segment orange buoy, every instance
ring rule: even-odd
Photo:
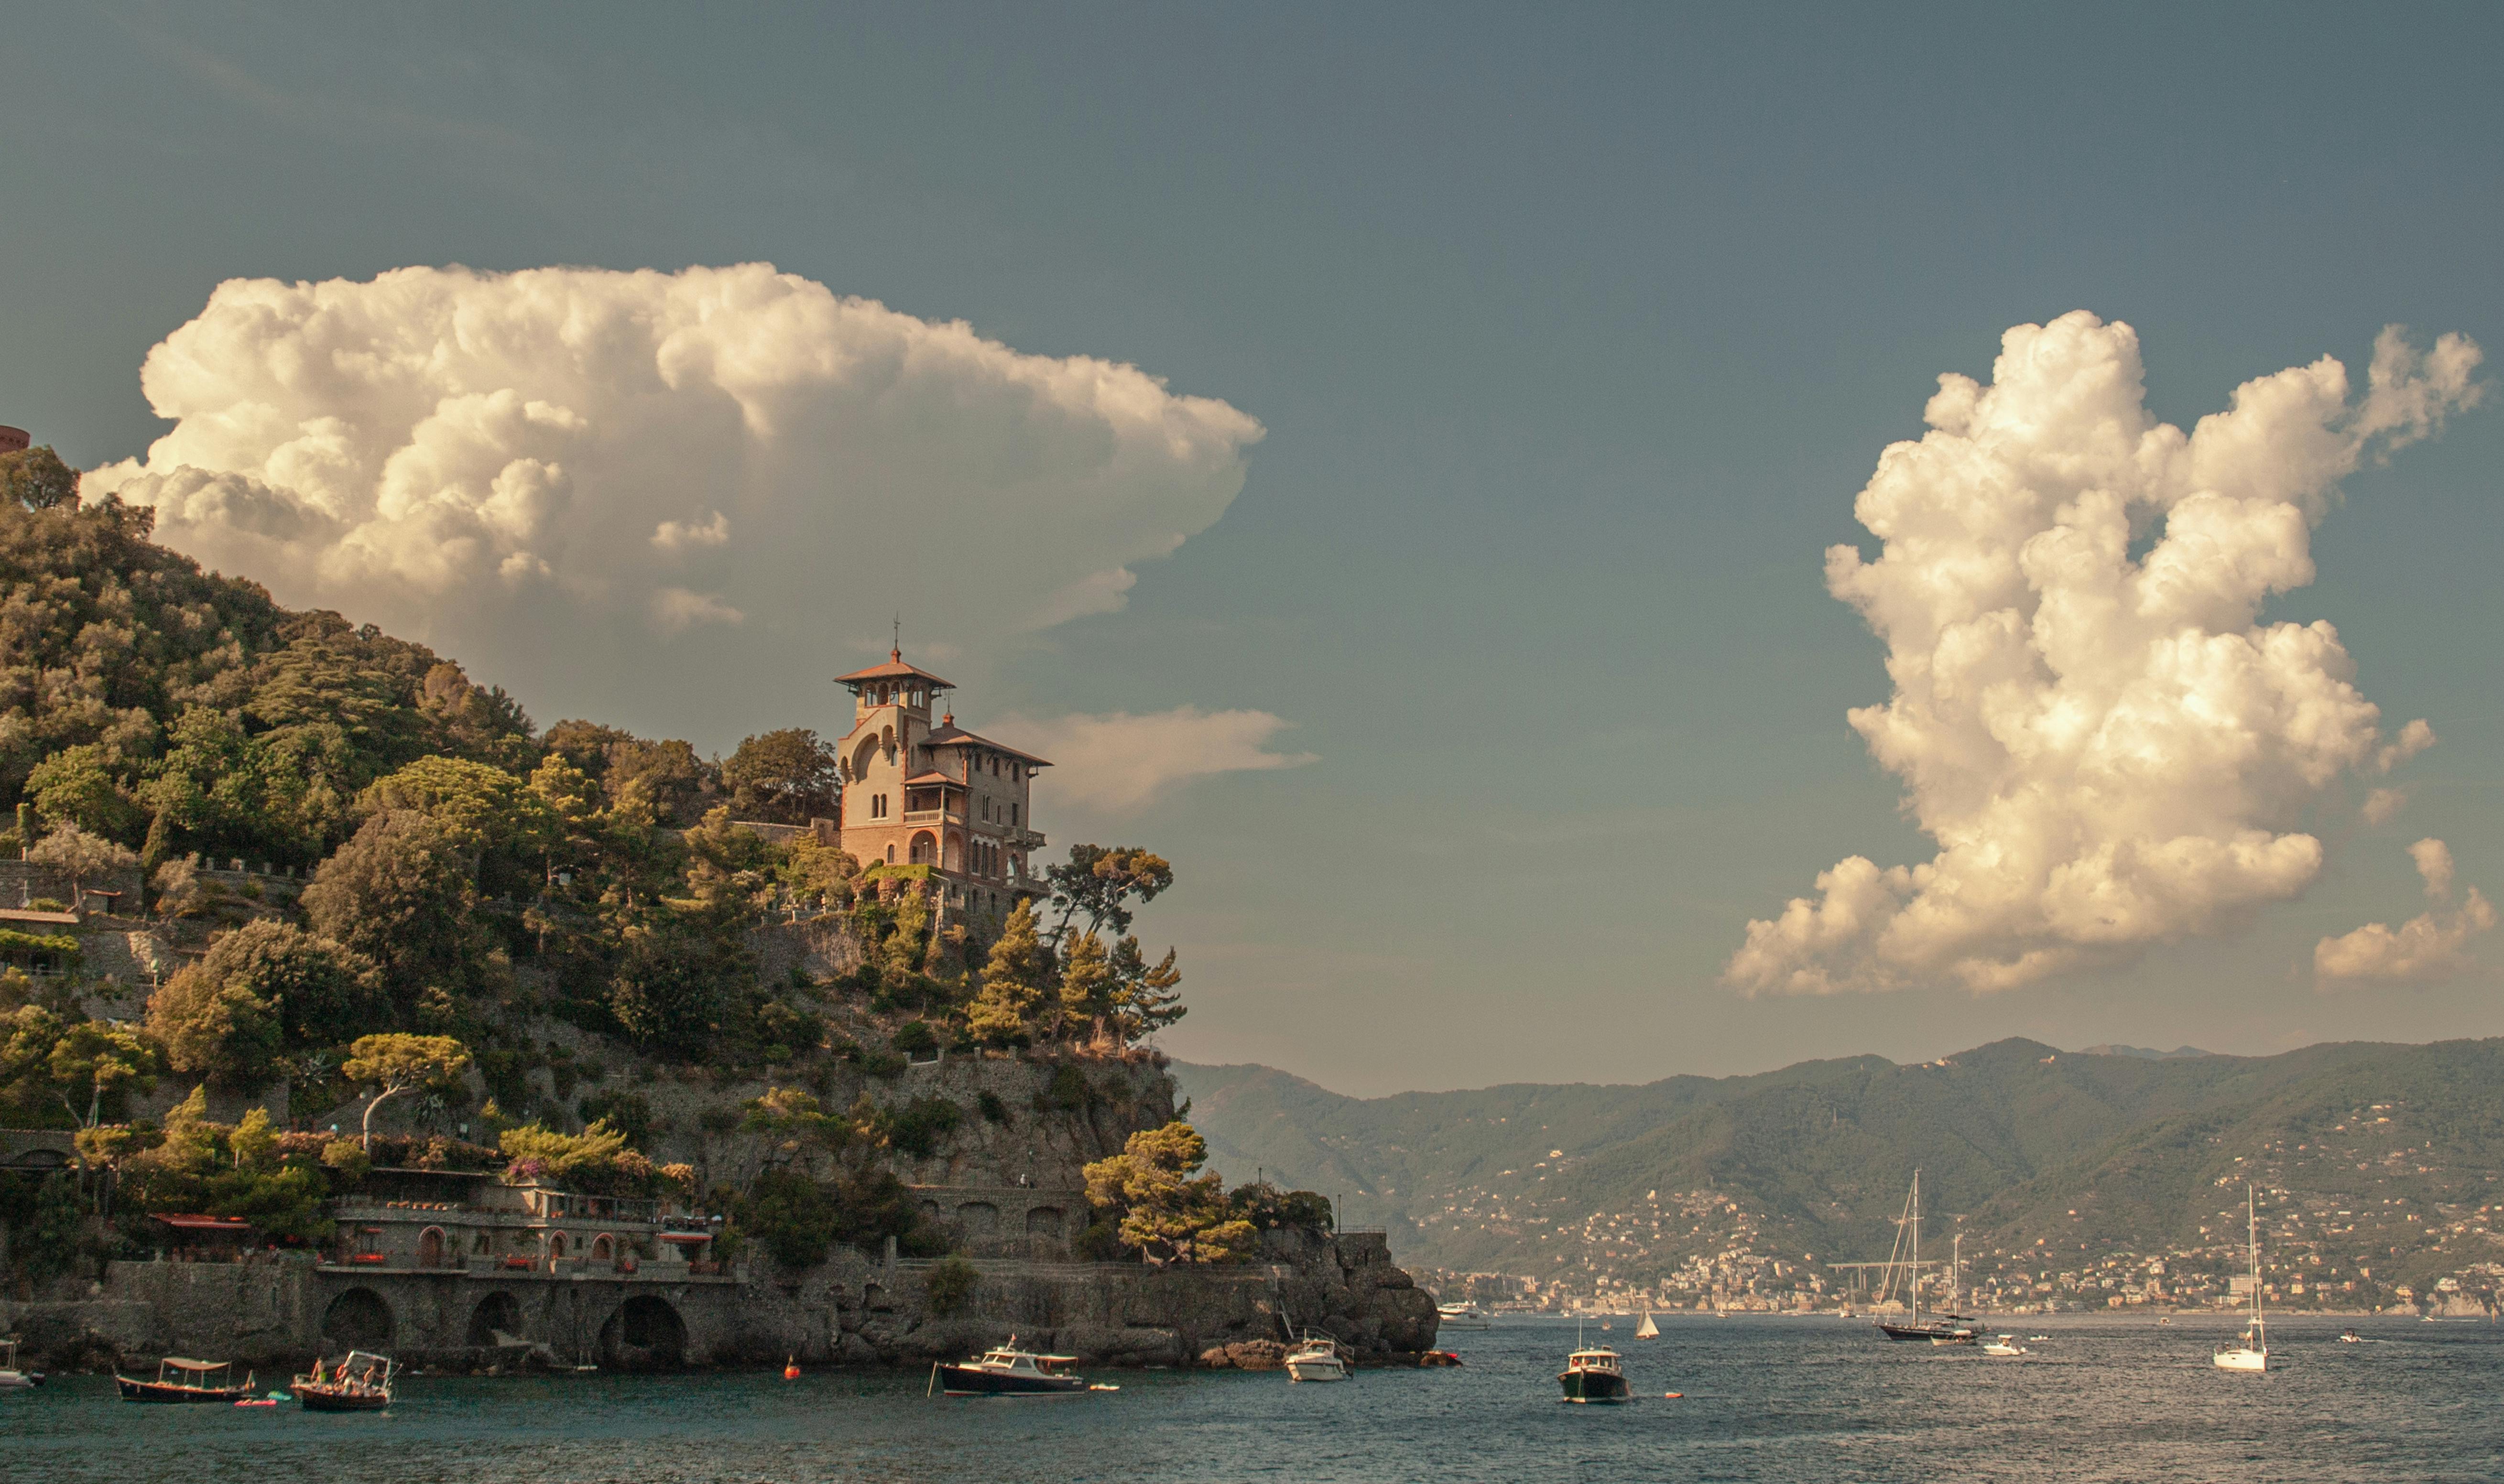
[[[799,1379],[801,1375],[801,1369],[796,1363],[796,1356],[786,1358],[786,1365],[783,1372],[784,1379],[789,1380]]]
[[[1675,1392],[1669,1392],[1664,1394],[1664,1399],[1683,1399],[1683,1393]]]

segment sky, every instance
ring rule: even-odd
[[[0,98],[0,421],[31,429],[207,564],[436,645],[549,721],[581,714],[722,751],[771,726],[848,727],[833,676],[882,650],[899,618],[908,654],[958,682],[959,721],[1054,756],[1035,811],[1052,840],[1150,844],[1177,866],[1142,935],[1179,948],[1192,1013],[1162,1043],[1186,1060],[1269,1062],[1347,1092],[1755,1071],[1816,1055],[1935,1056],[2004,1036],[2263,1053],[2321,1040],[2504,1034],[2491,893],[2504,887],[2504,526],[2494,507],[2504,425],[2481,353],[2504,345],[2497,15],[2480,7],[1544,7],[233,8],[5,7],[14,68]]]

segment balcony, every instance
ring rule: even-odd
[[[930,823],[940,823],[956,816],[949,811],[941,810],[925,810],[914,811],[908,810],[899,816],[904,824]]]

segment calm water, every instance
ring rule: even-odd
[[[1470,1363],[1464,1370],[1362,1372],[1350,1385],[1290,1385],[1281,1374],[1107,1373],[1123,1391],[1045,1403],[924,1400],[922,1376],[748,1375],[567,1380],[411,1379],[390,1414],[340,1417],[278,1410],[123,1405],[106,1379],[64,1377],[39,1393],[0,1393],[0,1480],[175,1484],[460,1480],[574,1481],[1043,1480],[1165,1481],[1867,1480],[2495,1480],[2504,1477],[2504,1330],[2469,1323],[2358,1322],[2376,1344],[2338,1345],[2339,1322],[2288,1322],[2271,1334],[2288,1365],[2263,1378],[2213,1372],[2206,1357],[2228,1325],[2037,1321],[2034,1355],[2018,1362],[1875,1340],[1865,1326],[1841,1320],[1677,1319],[1656,1342],[1633,1343],[1623,1321],[1613,1333],[1643,1401],[1622,1408],[1560,1406],[1552,1378],[1575,1335],[1571,1322],[1507,1319],[1492,1331],[1446,1336]]]

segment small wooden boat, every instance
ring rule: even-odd
[[[304,1410],[323,1412],[362,1412],[382,1410],[392,1405],[397,1365],[390,1358],[354,1349],[328,1372],[319,1361],[312,1374],[295,1377],[292,1390]]]
[[[1420,1354],[1418,1365],[1426,1368],[1462,1366],[1465,1363],[1457,1353],[1449,1350],[1428,1350]]]
[[[254,1389],[250,1371],[241,1385],[231,1384],[231,1363],[168,1357],[161,1360],[156,1379],[151,1382],[115,1373],[121,1396],[126,1401],[150,1403],[230,1403],[250,1397]]]
[[[1016,1349],[1014,1334],[1006,1344],[984,1353],[980,1358],[958,1364],[934,1364],[932,1384],[949,1397],[1040,1398],[1086,1394],[1090,1387],[1085,1379],[1062,1368],[1078,1362],[1075,1356],[1040,1355]]]

